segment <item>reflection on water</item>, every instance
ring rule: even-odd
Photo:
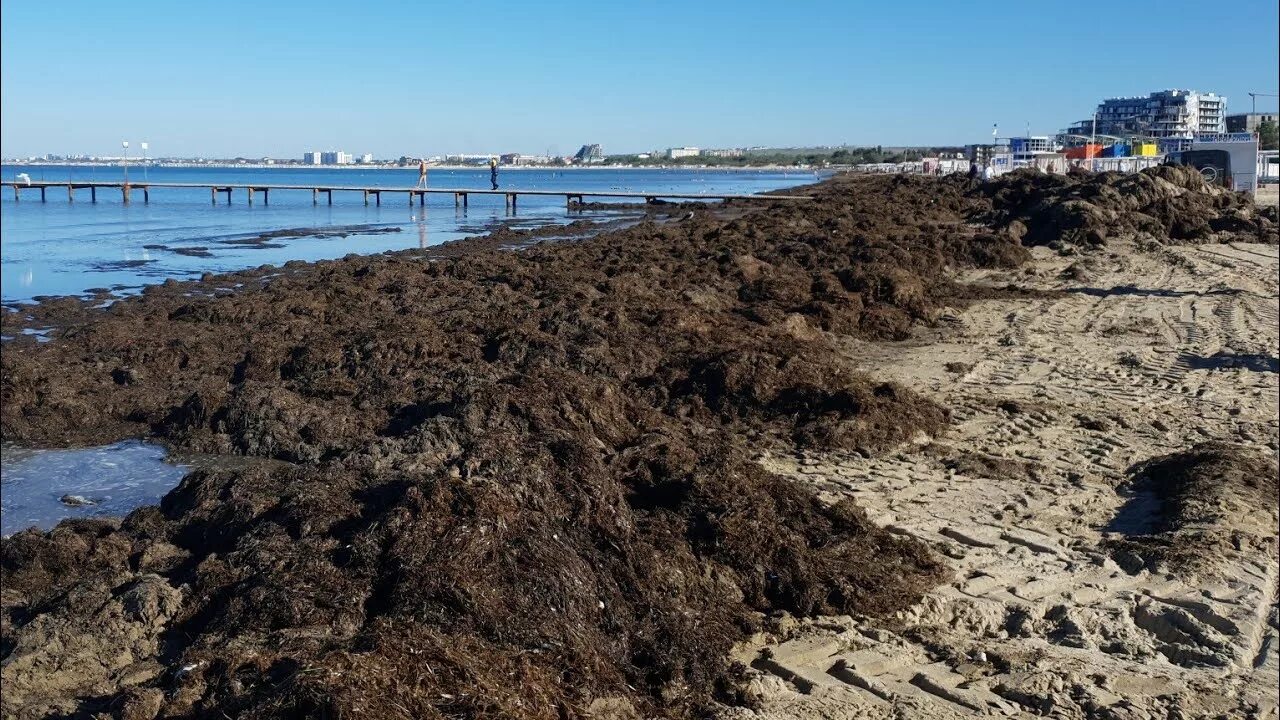
[[[0,449],[0,534],[7,535],[32,526],[48,530],[67,517],[122,516],[143,505],[157,503],[162,496],[179,483],[190,467],[166,462],[164,448],[134,440],[101,447],[51,450],[35,450],[6,445]]]
[[[518,215],[506,207],[503,196],[472,195],[468,207],[460,207],[450,193],[429,195],[424,205],[408,206],[389,195],[383,205],[361,203],[359,193],[336,194],[333,205],[315,204],[307,191],[273,192],[270,204],[248,204],[241,188],[233,205],[211,204],[207,187],[282,184],[384,187],[410,187],[416,179],[416,168],[400,171],[279,169],[151,168],[151,181],[197,183],[204,187],[156,190],[150,203],[123,204],[118,194],[99,193],[98,202],[14,202],[0,193],[4,209],[0,214],[0,300],[24,303],[39,295],[78,295],[93,287],[127,288],[270,264],[279,266],[291,260],[315,260],[435,245],[473,234],[468,228],[517,219],[521,226],[530,227],[612,217],[610,212],[567,212],[564,195],[527,195],[520,198]],[[690,170],[556,170],[531,169],[504,173],[503,185],[513,190],[638,191],[661,193],[751,193],[812,181],[813,177],[771,172],[730,172]],[[119,179],[119,168],[24,166],[35,180],[72,181]],[[433,170],[435,187],[488,188],[488,170]],[[341,236],[323,232],[340,227],[361,228]],[[262,233],[275,231],[270,243],[261,240]],[[319,230],[315,234],[297,233],[298,228]]]

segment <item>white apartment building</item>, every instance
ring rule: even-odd
[[[669,148],[666,152],[668,158],[673,159],[698,156],[700,152],[699,148],[693,147],[680,147],[678,148]]]
[[[1122,137],[1136,136],[1155,138],[1191,138],[1200,133],[1226,133],[1226,97],[1217,94],[1175,89],[1155,92],[1146,96],[1109,98],[1098,105],[1096,113],[1096,134]],[[1073,124],[1069,130],[1071,134],[1087,136],[1095,132],[1093,117]]]

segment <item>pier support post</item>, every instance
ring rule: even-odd
[[[217,204],[216,202],[217,188],[215,187],[211,187],[211,201],[213,205]]]
[[[262,191],[263,193],[263,202],[264,206],[269,204],[269,189],[264,187]]]
[[[425,199],[427,194],[425,190],[419,194],[419,207],[425,207]]]
[[[328,205],[331,206],[333,205],[333,201],[332,190],[328,190],[327,193],[327,197]]]
[[[254,199],[254,189],[251,187],[246,188],[247,192],[248,200],[248,205],[252,206]]]
[[[366,206],[368,205],[368,201],[369,191],[364,189],[363,193],[363,197],[364,205]]]
[[[68,187],[68,202],[74,202],[74,197],[73,186],[69,184]]]
[[[313,207],[318,204],[317,196],[318,198],[318,189],[313,188],[312,192],[313,202]]]
[[[14,199],[16,203],[20,200],[20,196],[19,187],[15,184],[13,187],[15,197]]]
[[[408,195],[408,202],[410,209],[413,205],[415,193],[411,190]]]
[[[374,191],[376,206],[380,207],[381,203],[381,191]]]
[[[41,195],[41,199],[42,203],[47,201],[46,200],[46,190],[45,186],[40,188]]]
[[[130,201],[130,186],[127,184],[123,184],[121,190],[122,188],[122,196],[123,204],[127,205]]]
[[[91,203],[96,203],[96,186],[90,186],[91,196]]]
[[[144,204],[149,204],[149,186],[143,186],[144,198]]]

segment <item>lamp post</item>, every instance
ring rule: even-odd
[[[124,150],[124,184],[127,189],[128,183],[128,151],[129,145],[128,141],[123,141],[122,146]]]
[[[143,155],[143,161],[144,183],[148,182],[147,181],[147,174],[148,158],[147,160],[148,143],[144,141],[140,143],[140,144]]]

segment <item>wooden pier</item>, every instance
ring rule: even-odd
[[[149,203],[152,189],[209,189],[212,204],[218,204],[220,194],[225,196],[226,204],[231,204],[233,193],[244,192],[248,205],[254,205],[256,195],[260,194],[263,206],[269,204],[270,191],[311,191],[313,205],[319,204],[319,195],[324,195],[328,205],[334,205],[334,193],[360,193],[366,206],[372,198],[377,207],[382,205],[382,194],[405,195],[411,207],[415,201],[424,207],[427,194],[454,195],[455,207],[467,209],[470,195],[503,195],[508,211],[515,213],[519,196],[564,196],[567,209],[575,202],[582,203],[585,198],[635,199],[651,203],[661,200],[687,200],[710,201],[735,200],[804,201],[812,198],[804,195],[742,194],[706,194],[604,191],[443,188],[362,186],[328,186],[279,184],[261,185],[211,185],[198,183],[46,181],[22,182],[4,179],[0,185],[12,187],[15,201],[19,201],[24,191],[39,191],[41,203],[46,201],[49,188],[66,188],[69,202],[74,202],[76,190],[89,189],[91,202],[97,202],[98,189],[119,191],[125,204],[129,203],[133,192],[142,191],[144,203]]]

